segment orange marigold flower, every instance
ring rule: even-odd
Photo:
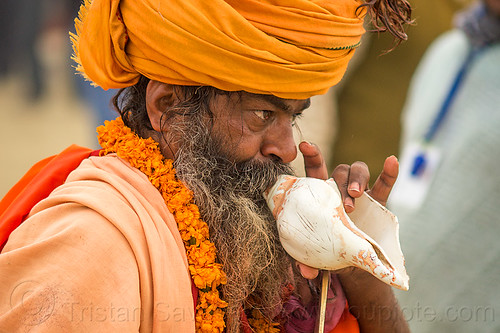
[[[261,332],[276,333],[280,332],[279,325],[279,323],[272,322],[272,321],[262,315],[262,314],[259,310],[255,309],[253,309],[251,313],[252,316],[248,318],[248,321],[252,328],[257,332]]]
[[[104,125],[97,128],[99,142],[102,148],[101,156],[111,153],[115,153],[120,157],[145,174],[153,185],[159,190],[169,210],[174,216],[178,225],[178,229],[185,244],[187,253],[190,273],[195,285],[200,290],[195,318],[197,332],[223,332],[225,325],[223,308],[227,307],[227,303],[220,299],[217,287],[221,284],[227,283],[227,278],[222,269],[222,265],[216,262],[216,248],[209,240],[209,229],[207,224],[200,219],[199,209],[194,203],[192,191],[188,189],[176,178],[172,160],[164,159],[157,143],[152,138],[142,139],[125,126],[121,118],[111,121],[105,121]]]

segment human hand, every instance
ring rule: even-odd
[[[335,272],[339,278],[349,303],[351,312],[357,319],[361,332],[386,332],[391,331],[410,332],[409,328],[390,286],[378,280],[369,273],[355,267],[348,267]],[[390,193],[398,175],[399,164],[396,156],[390,156],[385,161],[382,171],[375,182],[371,190],[368,189],[370,175],[366,164],[362,162],[356,162],[349,166],[345,164],[338,166],[334,171],[332,176],[337,184],[342,197],[345,210],[349,213],[355,209],[355,199],[361,196],[364,190],[376,200],[385,206]],[[303,142],[298,146],[304,157],[306,176],[322,179],[328,179],[328,174],[325,162],[316,146]],[[297,266],[302,276],[306,279],[312,280],[318,276],[319,270],[297,262]],[[373,316],[373,306],[389,310],[392,318],[386,321],[382,316]],[[302,287],[299,291],[303,300],[311,300],[312,296],[308,288]],[[312,282],[318,287],[318,280]]]
[[[367,165],[362,162],[356,162],[351,165],[343,164],[336,167],[332,175],[337,184],[342,197],[344,208],[347,213],[351,213],[355,207],[355,199],[361,196],[365,190],[376,200],[385,206],[391,190],[396,180],[399,168],[396,156],[390,156],[385,161],[382,171],[376,180],[372,189],[368,190],[370,175]],[[304,157],[305,168],[307,177],[323,179],[328,179],[328,173],[326,164],[318,147],[307,142],[303,142],[298,146]],[[302,276],[307,279],[313,279],[317,277],[319,270],[301,263],[296,263]],[[353,268],[347,268],[338,273],[345,273],[352,272]]]
[[[363,185],[366,178],[366,185],[369,180],[369,174],[368,167],[362,162],[356,162],[351,166],[345,165],[341,165],[336,168],[332,176],[339,185],[342,181],[346,186],[338,186],[343,198],[345,210],[349,213],[354,210],[354,199],[362,195],[362,191],[355,191],[358,178]],[[392,155],[386,158],[382,170],[372,188],[365,191],[374,199],[384,206],[386,205],[388,197],[397,178],[399,170],[399,163],[396,157]],[[347,267],[336,272],[337,274],[350,276],[359,275],[370,279],[373,277],[362,270],[352,267]],[[353,176],[352,167],[356,165],[357,171]],[[353,205],[350,207],[351,201]]]
[[[326,163],[318,147],[315,145],[305,141],[304,141],[299,144],[299,149],[303,156],[306,176],[308,177],[321,179],[325,180],[328,179],[328,172],[327,168]]]
[[[381,204],[385,206],[389,195],[396,180],[398,175],[399,165],[397,158],[395,156],[391,156],[386,159],[382,170],[374,184],[373,188],[369,191],[368,187],[370,175],[367,165],[362,162],[355,162],[350,166],[346,164],[342,164],[336,167],[332,175],[338,186],[343,199],[344,207],[347,213],[351,213],[354,209],[355,205],[355,198],[360,197],[365,190],[373,198]]]
[[[365,190],[376,200],[380,203],[385,206],[389,195],[397,178],[399,169],[399,164],[396,156],[389,156],[385,161],[381,172],[374,184],[373,188],[369,191],[368,187],[370,176],[368,166],[362,162],[354,162],[352,165],[342,164],[336,167],[332,174],[332,176],[337,184],[343,199],[345,210],[349,213],[354,210],[354,199],[360,197]],[[299,148],[304,157],[306,176],[326,180],[328,177],[328,171],[324,160],[319,148],[315,145],[304,141],[299,144]]]

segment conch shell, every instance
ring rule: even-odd
[[[387,284],[407,291],[409,278],[404,267],[404,260],[399,241],[399,224],[396,216],[365,193],[355,201],[355,211],[349,215],[345,212],[337,185],[333,179],[323,180],[282,175],[274,185],[263,194],[276,220],[281,243],[288,254],[298,261],[315,268],[326,270],[335,270],[351,266],[363,269]]]

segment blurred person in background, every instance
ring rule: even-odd
[[[363,53],[358,50],[350,64],[340,90],[336,88],[338,96],[337,134],[330,152],[330,164],[349,163],[357,160],[361,156],[370,169],[379,169],[387,156],[398,153],[400,137],[400,117],[411,78],[419,61],[432,41],[444,32],[450,30],[453,14],[464,8],[468,0],[443,0],[437,1],[411,0],[416,24],[408,27],[407,32],[409,37],[407,41],[391,52],[385,53],[391,46],[391,40],[384,34],[369,34],[364,36],[362,43]],[[389,130],[381,132],[378,128],[386,128]],[[357,65],[353,67],[353,61],[358,61]]]
[[[402,117],[403,131],[400,175],[388,205],[399,217],[401,224],[401,239],[409,273],[412,278],[410,292],[398,296],[413,332],[500,332],[500,288],[500,244],[498,240],[500,233],[500,129],[500,0],[485,0],[471,6],[456,16],[454,29],[440,36],[427,51],[413,78]]]
[[[27,88],[26,93],[26,97],[32,100],[38,99],[42,94],[44,90],[42,69],[39,58],[36,53],[36,42],[43,24],[42,7],[43,9],[43,1],[17,0],[2,0],[0,3],[0,25],[2,32],[0,39],[0,77],[11,75],[16,72],[20,72],[30,78],[30,84]]]

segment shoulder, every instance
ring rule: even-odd
[[[0,290],[0,310],[4,315],[0,320],[0,331],[3,326],[21,330],[26,327],[36,325],[39,330],[48,332],[60,329],[89,331],[90,327],[108,329],[111,324],[135,329],[139,322],[121,323],[107,321],[94,322],[87,316],[95,316],[97,311],[101,311],[100,316],[107,316],[113,305],[140,309],[139,275],[135,256],[129,244],[120,232],[101,215],[93,210],[74,203],[66,203],[44,210],[28,219],[12,233],[0,256],[1,285]],[[29,295],[29,299],[22,296]]]
[[[79,317],[77,322],[63,323],[62,327],[80,328],[95,324],[88,316],[97,315],[97,310],[101,319],[102,331],[116,330],[121,325],[129,324],[128,329],[137,331],[136,327],[142,319],[142,306],[149,312],[155,302],[170,304],[174,301],[188,309],[192,308],[191,288],[185,250],[173,216],[169,212],[160,194],[149,181],[146,176],[115,156],[89,158],[70,174],[67,181],[34,207],[26,221],[12,233],[0,256],[0,313],[10,313],[5,318],[17,318],[27,311],[11,311],[9,296],[17,286],[28,280],[37,282],[37,291],[32,293],[33,300],[45,298],[47,289],[55,303],[51,311],[60,314],[66,321],[76,313]],[[110,315],[119,308],[132,317],[132,321],[118,321]],[[46,323],[56,324],[57,318],[52,315]],[[147,325],[152,317],[148,319],[140,325]],[[2,317],[0,317],[0,331],[2,328]]]
[[[124,237],[122,232],[98,211],[76,200],[64,202],[57,200],[49,199],[37,207],[35,212],[15,230],[11,234],[2,253],[10,256],[14,265],[22,264],[26,259],[31,272],[46,271],[56,274],[60,273],[77,280],[90,278],[97,273],[112,272],[116,267],[128,270],[130,274],[135,268],[135,262],[134,255],[128,242]],[[92,195],[92,193],[85,193],[85,195]]]
[[[429,50],[433,51],[441,49],[446,49],[450,50],[455,53],[462,53],[467,51],[469,47],[469,43],[466,36],[464,32],[458,29],[452,29],[442,34],[435,39],[431,44]]]
[[[31,211],[27,220],[12,234],[11,239],[17,233],[24,233],[22,238],[25,242],[40,240],[44,237],[52,237],[56,235],[64,234],[66,239],[77,236],[81,239],[91,239],[95,241],[96,248],[104,247],[111,240],[128,243],[132,246],[137,243],[147,242],[145,233],[155,230],[164,233],[178,233],[175,221],[166,206],[161,195],[144,174],[132,167],[126,162],[115,155],[100,157],[94,157],[87,159],[69,175],[65,183],[57,188],[45,199],[39,202]],[[30,234],[35,238],[26,237]],[[75,242],[75,246],[81,243]]]
[[[128,224],[138,221],[146,215],[151,219],[167,220],[171,217],[161,195],[144,174],[125,161],[113,154],[108,156],[98,157],[92,157],[83,161],[68,177],[65,183],[54,190],[48,197],[37,204],[30,213],[30,217],[46,210],[53,210],[64,209],[65,205],[70,203],[74,204],[71,209],[67,209],[63,214],[68,214],[78,206],[85,207],[104,217],[113,223],[121,223],[126,220]]]
[[[427,49],[420,63],[419,63],[417,71],[421,71],[425,69],[428,69],[433,71],[444,72],[450,71],[452,68],[460,66],[466,58],[470,45],[465,34],[461,30],[455,29],[444,33],[434,40]]]
[[[90,257],[99,258],[99,253],[109,253],[106,257],[99,261],[93,261],[96,265],[106,260],[134,262],[132,247],[145,242],[145,229],[148,229],[148,225],[165,224],[172,219],[160,195],[144,175],[116,156],[106,156],[87,159],[69,175],[66,182],[57,188],[47,197],[34,206],[26,220],[11,234],[3,252],[13,249],[44,248],[51,253],[51,258],[60,255],[65,258],[67,253],[76,258]],[[116,254],[118,258],[110,259]]]

